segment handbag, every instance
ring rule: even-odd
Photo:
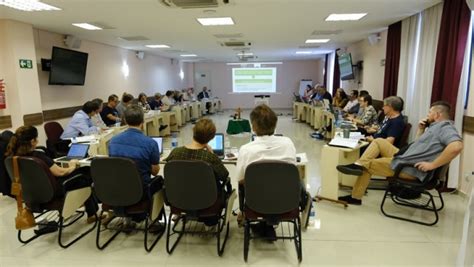
[[[22,189],[20,181],[19,169],[18,162],[18,157],[14,155],[13,160],[13,172],[14,180],[12,184],[12,188],[11,193],[16,196],[17,204],[17,215],[15,219],[15,226],[17,230],[25,230],[36,226],[36,222],[33,213],[27,208],[29,207],[24,207],[23,203],[22,194]]]

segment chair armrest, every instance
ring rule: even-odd
[[[63,182],[63,187],[66,192],[69,191],[79,188],[81,188],[82,187],[73,186],[79,183],[78,181],[82,178],[83,175],[81,174],[77,174],[72,177],[68,179]],[[81,186],[84,187],[88,187],[86,186]]]
[[[400,163],[402,164],[398,165],[394,171],[394,173],[393,177],[395,178],[399,178],[401,176],[399,176],[403,169],[407,167],[414,167],[414,164],[410,163]]]

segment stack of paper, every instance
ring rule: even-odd
[[[349,148],[353,148],[357,147],[358,143],[358,140],[356,139],[348,139],[346,138],[334,137],[329,144],[331,146],[344,147]]]

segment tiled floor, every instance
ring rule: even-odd
[[[447,266],[455,264],[461,237],[465,200],[461,196],[454,194],[445,195],[446,208],[441,212],[440,222],[435,226],[428,227],[386,218],[381,213],[379,207],[383,192],[371,190],[363,200],[363,206],[351,206],[347,208],[327,202],[316,203],[316,227],[303,232],[303,259],[302,266],[325,265],[357,265],[361,266],[374,265],[382,266],[393,265],[427,266],[438,265]],[[0,196],[0,266],[186,266],[245,266],[243,259],[243,230],[237,226],[235,216],[231,222],[231,230],[228,244],[222,257],[216,256],[215,239],[184,236],[172,256],[167,254],[165,248],[165,241],[163,237],[149,255],[143,248],[143,236],[139,233],[127,236],[122,235],[102,252],[95,247],[95,231],[68,249],[62,249],[57,244],[57,234],[51,234],[40,238],[25,246],[21,245],[16,239],[16,232],[14,228],[14,219],[16,212],[16,206],[14,200]],[[283,115],[279,117],[277,132],[292,137],[298,152],[306,152],[309,160],[308,173],[312,194],[316,192],[320,181],[319,166],[320,153],[323,142],[309,138],[310,127],[302,123],[293,122],[287,111],[281,111]],[[298,266],[293,243],[287,241],[270,243],[256,241],[251,243],[248,265],[257,266]],[[212,116],[216,123],[219,132],[225,132],[229,113]],[[190,140],[192,124],[188,124],[180,130],[180,145]],[[418,217],[422,216],[418,210],[411,215]],[[170,141],[166,140],[165,147],[169,147]],[[248,117],[248,112],[244,112],[244,117]],[[229,166],[232,177],[233,170]],[[84,222],[81,226],[86,227]]]

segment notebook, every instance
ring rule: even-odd
[[[160,155],[162,155],[163,151],[163,137],[154,136],[152,137],[151,137],[158,145]]]
[[[69,161],[75,159],[80,160],[86,158],[89,147],[89,145],[88,144],[78,143],[73,143],[70,148],[68,152],[67,156],[56,159],[56,161]]]
[[[221,133],[216,133],[214,138],[210,141],[209,140],[208,144],[213,150],[216,155],[220,158],[224,158],[224,135]]]

